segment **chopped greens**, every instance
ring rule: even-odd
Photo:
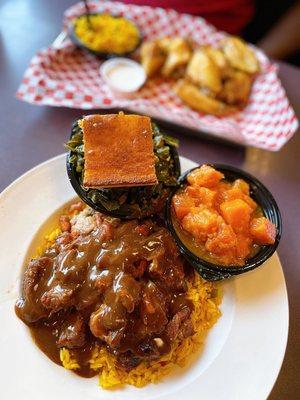
[[[162,210],[163,206],[171,188],[177,184],[177,179],[180,174],[180,165],[177,151],[178,141],[171,137],[163,135],[157,125],[152,124],[156,174],[159,184],[152,186],[143,186],[124,188],[114,188],[98,189],[86,188],[82,185],[84,169],[84,154],[83,133],[77,122],[73,126],[71,139],[67,142],[66,146],[70,151],[69,162],[74,170],[77,179],[81,187],[85,192],[86,196],[96,205],[119,217],[124,217],[139,218],[148,216]]]

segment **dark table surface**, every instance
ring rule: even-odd
[[[81,114],[80,110],[34,106],[18,101],[14,96],[19,83],[31,57],[36,51],[52,42],[60,31],[63,10],[74,2],[70,0],[53,0],[49,1],[33,0],[1,0],[0,5],[0,87],[1,103],[0,133],[1,137],[0,154],[0,191],[21,174],[41,162],[64,151],[63,145],[69,134],[72,121]],[[298,131],[280,152],[273,153],[253,148],[243,148],[214,143],[208,140],[190,135],[182,131],[172,131],[173,135],[179,138],[181,143],[180,154],[200,163],[207,162],[228,163],[244,169],[257,176],[270,189],[281,208],[284,226],[283,235],[279,248],[279,253],[282,263],[287,284],[290,310],[290,323],[288,344],[285,357],[280,374],[269,398],[273,400],[284,399],[294,400],[300,397],[300,381],[299,377],[300,363],[300,244],[299,236],[300,218],[299,200],[300,196],[300,136]],[[280,76],[289,98],[299,118],[300,116],[300,69],[280,62]]]

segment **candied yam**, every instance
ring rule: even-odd
[[[257,206],[257,204],[250,196],[246,195],[244,195],[243,200],[250,206],[253,211],[256,210]]]
[[[219,254],[223,251],[236,246],[237,242],[237,237],[231,226],[227,225],[224,223],[222,224],[221,224],[218,231],[215,236],[207,240],[206,245],[205,247],[210,251],[212,252],[219,253]]]
[[[236,255],[237,237],[231,226],[227,225],[224,223],[220,225],[219,229],[216,234],[208,238],[205,244],[205,249],[212,254],[217,255],[219,260],[226,265],[229,265],[234,263],[236,259]]]
[[[232,188],[222,192],[221,199],[222,197],[223,201],[228,201],[237,199],[241,199],[249,205],[253,211],[257,208],[257,205],[255,201],[250,197],[243,192],[240,188],[236,188],[232,187]]]
[[[227,190],[230,190],[231,186],[228,182],[221,181],[218,185],[216,189],[217,189],[217,194],[215,200],[215,206],[216,210],[220,213],[220,204],[225,201],[224,196]]]
[[[261,217],[259,218],[255,218],[251,221],[250,228],[250,232],[255,242],[256,243],[262,245],[274,244],[276,236],[276,228],[274,224],[266,218],[265,217]]]
[[[243,201],[244,193],[240,190],[242,189],[236,188],[230,188],[222,193],[223,201],[229,201],[238,199],[242,199]]]
[[[194,199],[182,193],[183,194],[175,194],[173,197],[172,201],[173,205],[176,215],[178,218],[180,220],[190,212],[190,208],[196,205]]]
[[[232,226],[232,227],[235,232],[239,232],[247,230],[249,226],[250,218],[252,211],[251,207],[243,200],[239,199],[232,200],[223,202],[220,206],[221,214],[227,223]]]
[[[208,236],[209,235],[217,231],[221,220],[222,222],[222,218],[215,213],[206,208],[202,207],[193,207],[190,213],[185,216],[182,221],[182,225],[185,230],[191,234],[197,239],[201,241],[205,241]]]
[[[203,204],[207,206],[208,207],[213,208],[217,193],[216,191],[203,187],[188,186],[186,189],[187,194],[192,197],[195,198],[195,203],[196,205]]]
[[[250,188],[248,183],[242,179],[236,179],[233,183],[232,188],[240,189],[242,192],[248,196],[249,196],[250,192]]]
[[[201,198],[200,200],[201,192],[202,187],[192,186],[187,186],[185,190],[186,194],[194,199],[195,206],[199,206],[201,203]]]
[[[208,165],[204,165],[190,173],[187,179],[188,183],[184,190],[180,193],[183,198],[174,198],[174,206],[181,221],[181,228],[193,236],[195,241],[193,245],[199,246],[199,253],[216,263],[223,265],[244,265],[247,258],[254,251],[257,244],[270,244],[275,242],[276,229],[272,223],[265,218],[260,218],[262,214],[258,205],[250,196],[250,185],[241,178],[234,181],[226,181],[221,173]]]
[[[199,188],[195,186],[187,186],[185,190],[187,194],[191,197],[195,198],[199,197]]]
[[[237,242],[236,253],[238,258],[242,260],[246,259],[249,256],[250,252],[250,247],[252,243],[251,237],[250,239],[249,236],[241,234],[237,234]]]
[[[232,187],[230,183],[225,181],[221,181],[218,186],[218,190],[219,192],[223,192],[230,189]]]
[[[201,167],[196,169],[189,174],[187,178],[187,181],[192,185],[199,186],[203,186],[208,188],[215,187],[220,181],[220,180],[224,178],[224,175],[220,172],[216,170],[212,167],[208,165],[202,165]]]
[[[205,187],[201,187],[200,189],[199,187],[200,197],[199,195],[201,203],[207,206],[212,208],[216,199],[217,193],[216,191],[209,189]]]

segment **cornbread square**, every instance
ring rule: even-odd
[[[91,188],[127,187],[131,186],[152,185],[157,184],[157,179],[155,171],[155,160],[153,148],[151,121],[149,117],[136,115],[126,115],[119,113],[120,114],[100,115],[90,115],[83,118],[80,122],[80,126],[83,131],[84,150],[85,164],[83,186]]]

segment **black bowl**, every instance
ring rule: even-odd
[[[77,46],[102,59],[108,59],[116,57],[128,57],[132,55],[137,49],[140,45],[142,41],[142,36],[141,32],[139,28],[134,22],[127,18],[121,17],[129,21],[133,24],[134,24],[137,29],[139,33],[139,39],[137,44],[133,50],[129,52],[116,54],[117,53],[109,53],[97,51],[93,50],[84,44],[76,34],[75,29],[75,25],[76,17],[69,31],[69,36],[73,43],[77,45]],[[101,15],[101,13],[92,13],[89,15]],[[120,16],[114,15],[110,15],[113,17],[117,18]],[[79,18],[87,14],[83,14],[76,18]]]
[[[144,218],[144,216],[140,217],[135,215],[125,214],[116,210],[109,211],[100,203],[94,203],[87,195],[87,191],[81,184],[79,180],[79,176],[74,165],[70,163],[70,159],[73,153],[72,151],[67,152],[66,164],[68,177],[71,184],[73,188],[77,194],[83,201],[85,203],[97,211],[105,214],[110,216],[122,219],[127,219]],[[178,179],[180,175],[181,171],[180,161],[176,146],[168,144],[170,148],[170,153],[174,163],[174,170],[176,179]],[[78,126],[78,120],[82,118],[80,118],[73,123],[70,138],[74,135]],[[159,126],[160,131],[163,135],[163,132]],[[145,218],[150,216],[148,214]]]
[[[181,253],[204,279],[211,281],[215,281],[229,278],[235,275],[241,274],[254,269],[258,267],[273,255],[280,241],[282,229],[282,223],[280,211],[275,200],[272,195],[264,185],[257,179],[251,175],[237,168],[231,166],[220,164],[208,164],[224,174],[225,178],[230,181],[240,178],[246,181],[250,187],[250,195],[262,209],[263,213],[269,220],[275,224],[277,233],[274,245],[263,245],[256,254],[247,260],[244,266],[224,266],[215,264],[202,259],[189,250],[187,246],[183,243],[177,234],[173,224],[171,212],[172,198],[176,191],[186,183],[186,179],[189,173],[198,167],[192,169],[183,174],[179,179],[179,186],[172,191],[166,204],[166,219],[167,225],[176,242]]]

